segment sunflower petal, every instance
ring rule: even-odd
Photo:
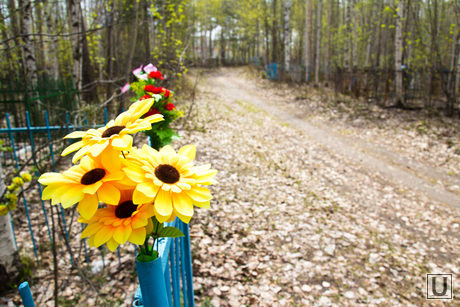
[[[179,149],[178,154],[182,156],[186,156],[189,160],[189,161],[193,161],[195,159],[196,155],[196,149],[195,145],[186,145]]]
[[[139,192],[143,193],[144,195],[148,197],[153,198],[155,197],[159,189],[159,187],[150,182],[145,182],[138,184],[136,188]]]
[[[82,191],[80,186],[74,186],[61,195],[60,199],[61,203],[64,208],[68,208],[82,200],[84,198],[84,194]]]
[[[91,195],[97,192],[100,187],[101,187],[103,183],[102,181],[98,181],[93,184],[85,186],[84,187],[82,190],[85,194],[91,194]]]
[[[144,170],[143,172],[142,168],[132,167],[127,167],[123,169],[123,170],[130,179],[136,182],[143,182],[144,178]]]
[[[192,199],[185,194],[180,194],[172,193],[173,204],[174,208],[174,213],[185,223],[189,223],[190,220],[193,215],[194,210],[193,208]]]
[[[193,187],[189,190],[188,190],[183,191],[195,201],[200,202],[205,202],[211,200],[212,198],[210,191],[206,188],[202,187]]]
[[[111,239],[107,242],[107,246],[110,251],[113,252],[118,248],[119,245],[113,238]]]
[[[111,143],[113,148],[119,150],[123,151],[125,150],[129,150],[132,146],[133,139],[131,135],[125,134],[125,135],[113,139]]]
[[[72,132],[68,134],[64,137],[64,139],[73,138],[81,138],[85,136],[86,134],[86,132],[84,131],[75,131],[73,132]]]
[[[131,233],[132,229],[131,227],[127,227],[123,225],[118,225],[120,226],[117,226],[112,238],[120,244],[125,244],[128,239]]]
[[[104,150],[108,145],[108,142],[102,142],[100,143],[94,144],[89,151],[92,156],[94,157],[98,157]]]
[[[83,141],[79,141],[72,144],[66,148],[64,150],[61,155],[64,156],[68,155],[68,154],[77,150],[84,146],[84,142]]]
[[[171,193],[160,189],[154,203],[156,214],[157,220],[161,223],[165,222],[170,216],[172,214],[173,210]]]
[[[152,202],[154,199],[154,197],[151,197],[147,196],[143,193],[138,190],[137,191],[137,186],[133,194],[133,198],[132,200],[134,204],[143,204]]]
[[[91,219],[94,215],[96,212],[98,208],[98,199],[96,195],[86,194],[83,199],[79,202],[77,209],[81,216],[86,219]]]
[[[100,229],[94,236],[94,246],[97,247],[98,247],[112,239],[113,234],[115,230],[115,227],[110,226],[112,225],[107,225]]]
[[[91,145],[85,145],[85,146],[80,149],[80,150],[76,152],[72,158],[72,163],[76,163],[79,159],[88,153],[91,147]]]
[[[140,228],[132,230],[131,235],[130,233],[129,241],[134,244],[142,245],[145,241],[146,235],[146,230],[143,226],[142,228]]]
[[[92,236],[93,235],[97,232],[103,227],[103,223],[93,223],[95,224],[91,224],[85,227],[86,228],[82,231],[81,236],[82,239],[86,237]]]
[[[120,200],[120,191],[115,187],[111,184],[107,183],[105,183],[98,189],[97,193],[99,200],[107,204],[118,205],[118,204]]]

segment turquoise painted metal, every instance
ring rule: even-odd
[[[159,257],[156,261],[161,263],[162,272],[157,272],[149,274],[145,274],[150,268],[145,266],[145,268],[136,261],[140,285],[135,293],[133,307],[156,307],[154,306],[175,307],[181,306],[190,307],[194,307],[193,279],[191,257],[189,229],[188,225],[177,219],[169,225],[179,228],[183,232],[185,236],[181,238],[169,238],[161,240],[158,244]],[[161,298],[156,297],[155,299],[160,301],[151,302],[149,297],[153,293],[157,295],[165,295]],[[145,272],[141,271],[145,269]]]
[[[35,307],[30,288],[28,282],[24,282],[20,284],[19,289],[20,295],[24,305],[24,307]]]

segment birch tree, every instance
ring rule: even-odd
[[[17,276],[20,270],[21,261],[14,242],[13,232],[12,230],[10,214],[0,216],[0,292],[6,290],[9,284],[14,283]],[[6,189],[4,181],[1,163],[0,164],[0,195],[3,195],[4,190]]]
[[[77,90],[81,88],[82,76],[82,49],[80,37],[81,33],[81,13],[80,0],[68,0],[69,19],[71,24],[72,36],[73,69],[72,76],[74,81],[76,85]]]
[[[306,66],[305,73],[305,79],[308,84],[309,80],[310,60],[310,22],[311,2],[308,0],[306,0],[305,5],[306,9],[305,16],[305,24],[304,45],[304,52],[305,68]]]
[[[397,103],[403,104],[403,73],[402,69],[403,51],[403,28],[404,8],[404,0],[399,0],[396,21],[395,51],[395,98]]]
[[[38,79],[37,74],[37,68],[32,38],[31,33],[32,35],[31,27],[32,29],[32,6],[31,2],[27,2],[23,7],[23,11],[21,23],[21,34],[23,42],[24,65],[26,78],[29,84],[28,88],[32,88],[36,84]]]
[[[285,71],[289,73],[290,65],[290,51],[291,37],[290,20],[292,1],[293,0],[285,0],[284,3],[284,57],[285,62],[284,60]]]
[[[317,26],[316,47],[316,53],[315,74],[315,83],[319,83],[320,64],[321,52],[321,35],[322,17],[321,19],[322,13],[322,0],[319,0],[317,5]]]

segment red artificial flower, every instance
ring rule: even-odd
[[[144,116],[145,117],[151,116],[152,115],[159,114],[161,113],[157,110],[159,109],[153,108],[149,110]]]
[[[145,85],[144,88],[145,91],[148,92],[153,92],[153,89],[156,88],[152,85]]]
[[[162,92],[162,88],[160,87],[154,87],[152,91],[152,93],[156,94],[160,94]]]
[[[157,70],[158,71],[151,71],[149,74],[150,78],[153,78],[163,80],[164,78],[163,79],[162,74],[161,72]]]
[[[175,108],[174,104],[170,103],[168,103],[165,108],[169,111],[176,109]]]
[[[140,101],[151,98],[151,96],[147,94],[139,98],[139,102]]]
[[[162,88],[162,89],[164,93],[164,97],[166,98],[170,96],[170,91],[168,89],[164,88]]]

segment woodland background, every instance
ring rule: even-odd
[[[150,61],[164,71],[171,86],[177,90],[181,76],[191,66],[232,65],[252,63],[262,68],[265,64],[278,63],[282,80],[305,81],[334,87],[338,91],[374,99],[383,105],[406,108],[442,108],[448,116],[458,113],[458,96],[460,64],[460,3],[456,0],[237,0],[140,0],[136,1],[116,0],[82,0],[50,1],[2,0],[0,6],[1,51],[0,56],[0,78],[9,81],[19,79],[23,87],[30,87],[41,80],[71,77],[86,104],[100,103],[112,97],[115,89],[119,88],[132,78],[131,70]]]

